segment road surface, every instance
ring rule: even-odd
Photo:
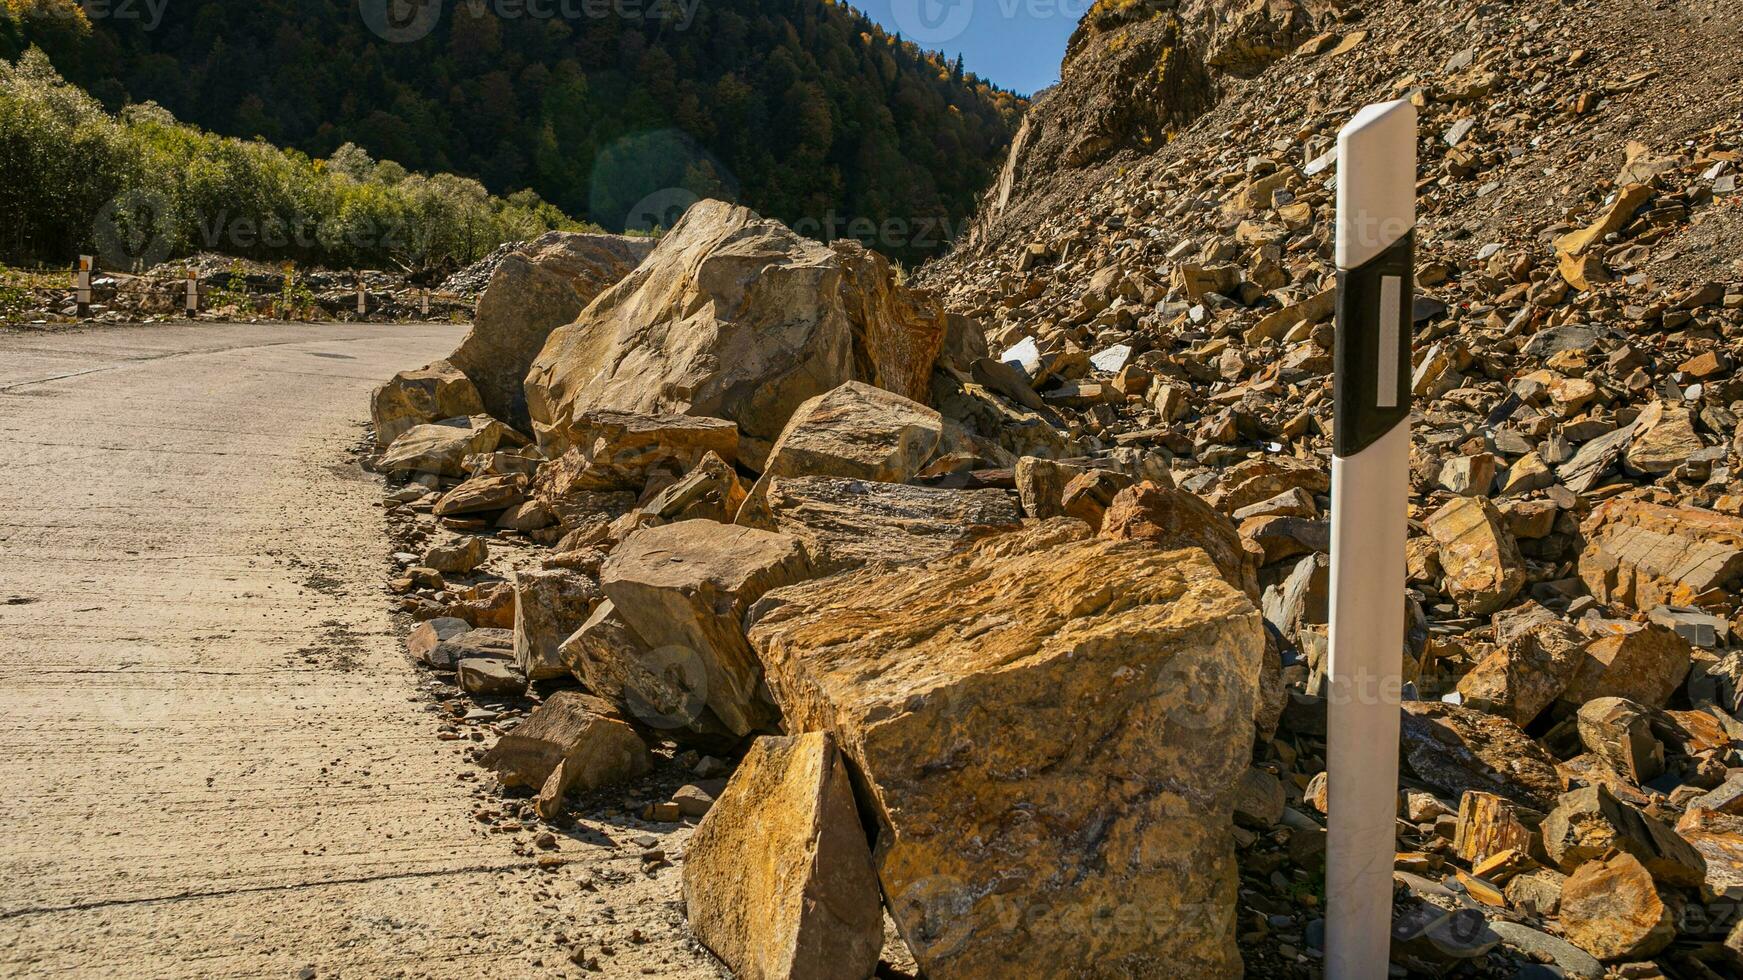
[[[439,325],[182,325],[0,333],[0,417],[6,448],[0,471],[0,846],[0,976],[309,977],[583,975],[567,954],[577,946],[622,945],[600,959],[606,975],[717,976],[716,970],[678,937],[672,871],[651,890],[634,854],[561,842],[576,864],[541,872],[522,835],[490,834],[472,816],[477,773],[457,743],[436,740],[439,721],[403,653],[382,587],[387,550],[377,481],[353,462],[371,387],[395,372],[446,355],[462,331]],[[631,926],[655,940],[629,949]]]

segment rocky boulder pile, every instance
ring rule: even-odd
[[[1324,935],[1315,877],[1323,846],[1326,625],[1336,131],[1363,103],[1407,97],[1421,114],[1406,633],[1398,654],[1406,683],[1394,963],[1407,970],[1513,976],[1509,963],[1529,959],[1577,976],[1733,976],[1743,965],[1733,874],[1743,850],[1728,787],[1743,784],[1738,522],[1743,521],[1743,394],[1733,368],[1743,351],[1743,115],[1733,97],[1743,73],[1732,43],[1743,17],[1735,8],[1645,11],[1633,4],[1313,4],[1253,2],[1215,23],[1201,20],[1194,5],[1097,4],[1074,40],[1061,87],[1040,103],[967,243],[918,275],[952,313],[984,324],[989,352],[970,377],[1041,416],[1087,453],[1163,453],[1170,480],[1236,523],[1278,651],[1286,702],[1236,811],[1243,847],[1242,944],[1250,972],[1314,976]],[[1092,79],[1118,75],[1126,51],[1170,37],[1202,55],[1199,75],[1170,61],[1180,97],[1127,118],[1105,112]],[[1025,482],[1108,527],[1118,508],[1092,480],[1028,462]],[[1089,121],[1116,128],[1076,155],[1060,139],[1091,140]]]
[[[1065,955],[1107,972],[1168,960],[1212,976],[1238,970],[1234,814],[1258,727],[1273,724],[1283,695],[1257,600],[1255,561],[1232,518],[1171,485],[1165,452],[1128,447],[1086,452],[1041,412],[973,379],[989,367],[977,323],[946,318],[931,295],[901,285],[883,258],[854,246],[823,247],[737,206],[700,202],[639,265],[552,331],[525,374],[531,433],[495,413],[478,372],[447,361],[397,376],[375,394],[376,466],[395,482],[386,503],[405,544],[392,587],[418,626],[407,642],[412,656],[460,689],[459,727],[497,736],[476,758],[541,819],[564,821],[577,800],[636,781],[674,755],[692,767],[737,766],[725,788],[686,787],[642,816],[701,821],[684,854],[683,901],[697,936],[735,972],[749,976],[870,976],[881,962],[912,962],[931,976],[988,977],[1042,971]],[[1016,455],[985,422],[989,413],[1049,428],[1051,455]],[[511,255],[486,291],[529,290]],[[519,342],[492,348],[498,361],[524,352]],[[1103,931],[1108,918],[1133,919],[1131,929]]]
[[[1406,608],[1392,958],[1399,975],[1713,978],[1743,972],[1743,475],[1743,251],[1737,10],[1699,0],[1675,5],[1256,0],[1245,5],[1098,2],[1074,38],[1062,85],[1038,103],[969,241],[904,285],[874,252],[808,241],[739,207],[698,203],[641,263],[550,332],[523,378],[526,418],[501,418],[469,373],[440,365],[395,380],[378,398],[379,467],[396,474],[387,507],[408,533],[394,582],[418,658],[457,682],[454,736],[505,745],[488,764],[542,816],[666,765],[731,781],[647,801],[646,817],[689,823],[680,900],[697,937],[742,976],[832,976],[907,969],[942,978],[1083,974],[1317,977],[1323,952],[1334,190],[1336,130],[1362,103],[1408,97],[1422,117]],[[618,751],[630,731],[651,756]]]

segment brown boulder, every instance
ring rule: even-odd
[[[1575,628],[1559,620],[1553,620],[1518,633],[1483,659],[1458,681],[1457,690],[1470,706],[1506,717],[1521,727],[1528,725],[1560,696],[1580,666],[1588,639]]]
[[[595,296],[627,275],[653,248],[654,240],[616,235],[549,231],[501,259],[478,302],[471,329],[448,360],[474,384],[488,414],[521,428],[529,424],[524,381],[533,361],[554,329],[572,322]]]
[[[504,510],[525,500],[526,477],[519,474],[474,477],[463,482],[439,498],[432,509],[435,514],[443,517]]]
[[[562,642],[558,655],[589,691],[615,705],[626,717],[679,743],[714,752],[730,752],[742,739],[719,720],[706,702],[707,678],[699,660],[684,648],[669,645],[653,648],[625,621],[609,598],[598,603],[586,621]]]
[[[423,473],[455,477],[465,476],[464,463],[466,456],[492,452],[500,443],[517,441],[517,435],[495,420],[483,415],[474,415],[413,426],[397,436],[376,461],[377,469],[387,473]]]
[[[1022,525],[1015,503],[1006,492],[994,489],[957,490],[823,477],[778,478],[769,484],[764,503],[767,529],[789,534],[801,541],[819,574],[830,574],[874,562],[917,563],[937,560],[983,537],[1016,529]]]
[[[1438,702],[1405,702],[1402,722],[1403,754],[1411,770],[1431,786],[1456,797],[1472,790],[1490,793],[1535,810],[1547,811],[1554,805],[1562,789],[1553,758],[1520,728],[1503,718],[1472,709]]]
[[[449,361],[438,361],[417,370],[400,372],[372,394],[371,411],[376,446],[383,449],[410,428],[442,420],[485,414],[485,407],[473,382]]]
[[[1564,794],[1543,821],[1541,829],[1545,852],[1552,863],[1564,872],[1572,874],[1580,866],[1617,850],[1637,858],[1659,883],[1670,886],[1697,887],[1705,880],[1705,863],[1698,851],[1666,824],[1618,799],[1604,786],[1589,786]]]
[[[729,731],[741,736],[773,724],[777,714],[762,693],[762,666],[746,641],[743,629],[744,613],[767,591],[812,577],[815,572],[799,540],[789,535],[703,520],[693,520],[639,530],[628,537],[601,567],[601,585],[624,621],[653,649],[666,648],[703,682],[703,702]]]
[[[553,331],[525,378],[528,406],[536,438],[553,454],[567,448],[575,419],[600,409],[701,415],[735,421],[746,439],[745,459],[757,467],[795,409],[805,400],[854,379],[924,402],[928,398],[930,374],[945,334],[945,318],[935,299],[897,284],[887,260],[849,241],[822,246],[744,208],[705,200],[691,207],[640,266],[593,301],[574,322]]]
[[[1584,647],[1575,672],[1562,695],[1562,700],[1575,707],[1599,697],[1622,697],[1652,707],[1663,707],[1672,694],[1680,687],[1690,671],[1692,650],[1688,641],[1671,629],[1655,623],[1612,622],[1604,624]]]
[[[537,806],[548,819],[560,811],[563,796],[571,790],[589,790],[634,778],[652,769],[652,759],[640,735],[608,703],[574,690],[556,692],[511,732],[503,736],[479,758],[480,764],[498,773],[505,786],[538,788]]]
[[[789,737],[757,738],[722,793],[702,819],[687,848],[683,871],[684,907],[693,932],[739,977],[748,980],[813,980],[872,977],[884,939],[879,889],[845,765],[829,734],[816,732]]]
[[[1523,559],[1500,511],[1486,498],[1458,497],[1451,500],[1427,519],[1424,526],[1436,543],[1444,578],[1444,589],[1468,614],[1485,615],[1504,607],[1519,591],[1526,581]]]
[[[1224,579],[1245,593],[1256,603],[1260,600],[1257,572],[1257,549],[1248,546],[1231,520],[1192,493],[1145,482],[1121,491],[1113,500],[1104,516],[1100,534],[1108,539],[1144,541],[1166,550],[1189,547],[1198,547],[1208,555]]]
[[[539,470],[537,481],[540,500],[559,500],[578,492],[626,490],[640,492],[654,475],[678,476],[688,472],[711,452],[729,464],[736,460],[739,441],[737,427],[726,420],[689,415],[596,411],[573,420],[569,429],[571,448]]]
[[[1603,602],[1626,604],[1644,612],[1659,605],[1695,605],[1698,598],[1717,591],[1733,592],[1743,585],[1743,518],[1690,506],[1671,507],[1634,500],[1617,500],[1603,502],[1581,525],[1586,546],[1579,559],[1579,575],[1593,595]]]
[[[1618,854],[1603,860],[1595,860],[1580,866],[1563,885],[1559,914],[1566,937],[1575,945],[1604,961],[1636,960],[1650,957],[1666,948],[1677,934],[1675,910],[1654,887],[1653,879],[1644,866],[1630,854]]]
[[[939,977],[1051,976],[1065,962],[1086,975],[1117,972],[1135,963],[1166,963],[1185,975],[1227,976],[1241,969],[1234,943],[1236,873],[1228,833],[1236,788],[1249,763],[1263,632],[1256,609],[1198,549],[1164,550],[1146,543],[1092,538],[1080,522],[1059,520],[995,538],[924,568],[865,568],[777,591],[765,599],[751,633],[790,731],[833,731],[858,776],[862,808],[879,822],[874,860],[892,916],[924,973]]]
[[[916,475],[939,448],[944,423],[938,412],[900,395],[858,382],[849,382],[798,405],[771,450],[758,483],[749,492],[746,509],[738,523],[754,522],[761,515],[762,499],[770,480],[782,477],[835,477],[903,484]]]
[[[559,649],[564,640],[584,623],[602,597],[598,584],[587,576],[564,569],[521,569],[513,575],[516,603],[514,623],[514,649],[517,662],[531,680],[543,680],[570,674],[570,668]]]

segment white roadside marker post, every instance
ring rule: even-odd
[[[366,318],[367,310],[367,296],[363,279],[359,273],[356,280],[357,295],[356,300],[356,312],[360,320]]]
[[[92,302],[92,290],[91,281],[94,258],[89,255],[80,255],[75,276],[75,300],[78,317],[83,318],[89,315],[89,307]]]
[[[187,268],[185,272],[185,303],[187,315],[191,318],[196,317],[198,312],[198,286],[196,274],[192,268]]]
[[[430,309],[430,290],[426,288],[421,291],[420,302],[421,316],[426,319],[429,317]]]
[[[1331,588],[1329,647],[1328,796],[1326,977],[1330,980],[1376,980],[1387,975],[1390,943],[1406,577],[1405,566],[1416,156],[1416,109],[1405,100],[1365,106],[1339,133],[1336,254],[1338,280],[1334,383]]]

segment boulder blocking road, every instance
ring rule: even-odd
[[[598,903],[571,868],[548,871],[470,818],[474,802],[459,742],[440,741],[380,592],[386,550],[378,482],[353,462],[371,388],[383,378],[446,354],[464,331],[444,325],[236,325],[101,328],[49,334],[0,332],[0,417],[5,420],[7,461],[0,484],[0,767],[8,776],[0,816],[0,974],[19,975],[202,976],[575,975],[561,931]],[[649,893],[617,914],[657,941],[607,960],[607,973],[716,976],[714,968],[673,938],[662,903]],[[602,883],[615,877],[609,852],[592,863]]]

